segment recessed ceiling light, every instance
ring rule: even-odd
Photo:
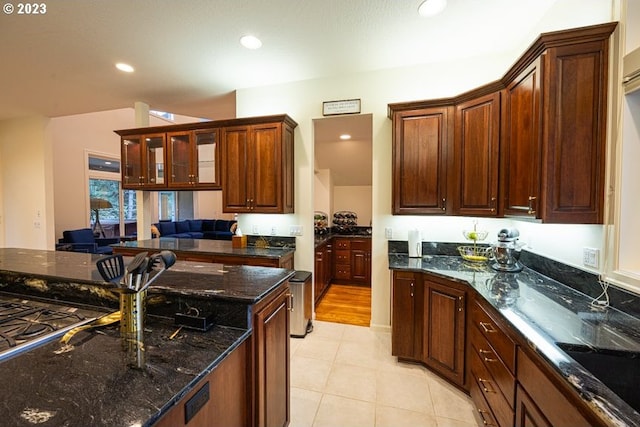
[[[241,45],[248,49],[252,49],[253,50],[258,49],[262,46],[262,42],[257,37],[250,35],[246,35],[242,37],[241,36],[240,41]]]
[[[351,139],[351,135],[349,134],[341,134],[340,137],[341,140],[347,140]]]
[[[421,16],[428,17],[433,16],[438,14],[444,10],[447,4],[447,0],[425,0],[419,7],[418,11]]]
[[[134,72],[134,68],[130,65],[125,63],[118,63],[115,65],[117,69],[121,70],[121,71],[129,73]]]

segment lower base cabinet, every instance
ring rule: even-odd
[[[290,371],[289,367],[290,341],[290,297],[289,286],[287,285],[277,292],[274,298],[256,307],[253,321],[254,369],[254,400],[255,427],[283,427],[288,425],[290,418]]]
[[[242,427],[250,425],[249,414],[248,385],[247,368],[249,359],[248,354],[248,342],[244,342],[222,361],[209,375],[202,380],[167,413],[156,423],[153,427],[178,427],[182,426],[195,427]]]
[[[453,384],[469,392],[476,407],[480,425],[499,427],[575,427],[579,426],[604,427],[603,421],[580,399],[575,390],[534,351],[530,351],[527,342],[513,330],[499,312],[468,286],[423,272],[394,270],[392,284],[392,354],[402,361],[421,363]],[[468,295],[472,295],[468,305],[469,316],[466,313]]]
[[[465,387],[465,339],[466,293],[465,286],[457,283],[434,277],[428,274],[397,271],[393,275],[392,306],[392,354],[400,359],[422,363],[460,387]]]
[[[568,390],[563,390],[561,385],[552,382],[553,375],[540,361],[536,362],[519,347],[517,357],[517,373],[518,385],[516,395],[516,427],[553,427],[594,426],[599,426],[603,424],[594,416],[589,417],[589,410],[585,408],[578,398],[572,398],[572,393]]]

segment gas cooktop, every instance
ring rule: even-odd
[[[101,311],[64,305],[60,302],[47,302],[31,299],[27,299],[21,296],[5,294],[0,294],[0,362],[50,341],[65,334],[69,329],[88,323],[105,314]]]

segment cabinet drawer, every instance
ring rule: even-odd
[[[371,241],[369,240],[352,240],[350,243],[350,249],[353,250],[358,250],[369,251],[371,247]]]
[[[340,250],[350,250],[351,246],[350,244],[350,240],[346,239],[338,239],[334,240],[334,245],[335,249]]]
[[[337,279],[350,280],[351,278],[351,270],[350,265],[339,265],[335,266],[335,278]]]
[[[482,335],[490,344],[503,361],[505,365],[511,373],[515,373],[515,357],[516,347],[514,343],[482,307],[481,307],[477,300],[472,307],[472,322]]]
[[[485,399],[483,394],[481,390],[475,381],[471,381],[470,388],[470,394],[473,401],[477,409],[477,412],[480,418],[481,423],[479,424],[488,427],[497,427],[498,424],[488,404]]]
[[[515,379],[498,354],[490,345],[478,329],[474,327],[471,331],[471,351],[477,355],[497,385],[510,406],[514,407],[515,401]]]
[[[499,426],[504,427],[511,427],[514,423],[514,412],[513,407],[505,398],[499,389],[495,381],[476,352],[472,352],[471,357],[471,380],[483,396],[486,402],[490,408],[497,421]]]
[[[338,264],[349,264],[350,262],[350,251],[339,250],[335,250],[335,263]]]

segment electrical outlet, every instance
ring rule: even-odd
[[[385,238],[390,239],[392,239],[393,238],[393,234],[392,229],[391,227],[386,227],[385,230]]]
[[[599,267],[599,249],[595,248],[591,248],[585,247],[583,250],[583,264],[588,267],[597,268]]]
[[[272,226],[271,229],[271,235],[274,236],[277,234],[277,230],[275,226]]]
[[[294,225],[296,226],[290,226],[290,236],[301,236],[304,234],[302,233],[303,227],[299,225]]]
[[[252,232],[254,235],[258,235],[259,233],[259,229],[258,225],[253,225],[252,228]]]

